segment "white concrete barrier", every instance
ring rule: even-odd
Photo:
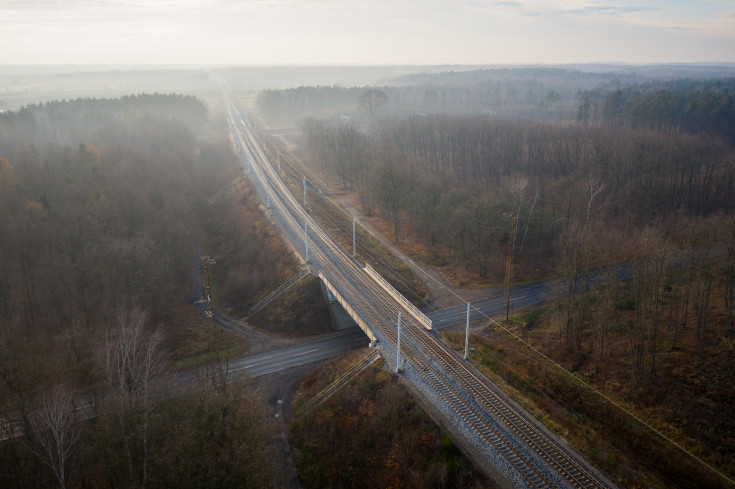
[[[377,272],[370,265],[366,264],[363,270],[371,277],[387,292],[395,299],[401,303],[413,317],[423,325],[426,329],[431,330],[433,326],[432,324],[432,320],[430,319],[420,311]]]

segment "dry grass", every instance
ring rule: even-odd
[[[199,312],[193,308],[188,308],[188,318],[175,328],[170,327],[167,335],[170,339],[171,345],[169,355],[172,365],[172,370],[180,370],[200,366],[224,358],[230,358],[245,353],[249,345],[241,338],[233,333],[224,330],[216,326]]]

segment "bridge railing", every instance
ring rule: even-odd
[[[371,277],[388,293],[395,299],[401,303],[413,317],[423,325],[426,329],[431,330],[433,326],[432,321],[409,301],[377,272],[369,264],[365,264],[364,271]]]

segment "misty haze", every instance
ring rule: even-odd
[[[0,3],[0,269],[0,487],[14,488],[389,488],[723,488],[735,486],[735,58],[735,9],[731,2],[553,0],[426,2],[168,0],[164,2],[13,0]]]

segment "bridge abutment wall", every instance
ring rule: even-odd
[[[320,271],[318,275],[331,295],[335,297],[337,301],[353,319],[366,335],[370,338],[371,342],[376,342],[377,338],[366,324],[335,288]]]

